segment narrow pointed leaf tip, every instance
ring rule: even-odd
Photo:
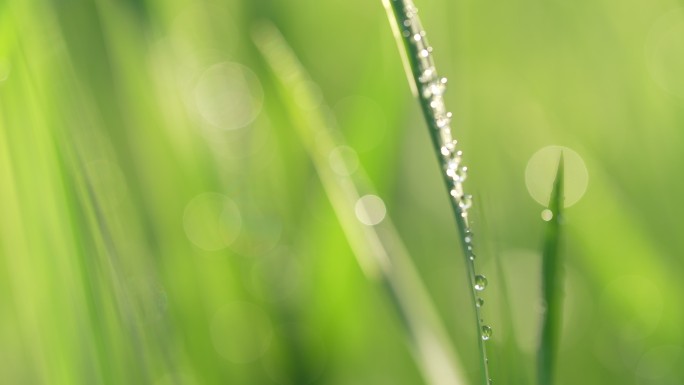
[[[562,231],[562,219],[564,184],[564,162],[563,153],[561,152],[555,179],[547,211],[553,213],[546,225],[544,244],[542,254],[542,297],[545,308],[542,318],[541,333],[538,355],[538,385],[549,385],[553,384],[559,341],[560,332],[562,325],[563,291],[564,284],[563,263],[560,248],[560,242]]]

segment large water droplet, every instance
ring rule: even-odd
[[[484,341],[485,341],[489,340],[492,334],[492,328],[486,325],[483,325],[481,328],[481,336]]]
[[[488,282],[485,276],[481,275],[477,275],[475,278],[475,283],[474,288],[478,291],[483,291],[486,287]]]

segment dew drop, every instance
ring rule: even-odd
[[[461,183],[465,181],[467,177],[467,167],[465,166],[458,168],[451,168],[451,164],[450,166],[449,164],[447,169],[446,174],[453,179],[455,183]],[[460,161],[460,157],[458,160]]]
[[[481,298],[477,298],[476,301],[476,305],[478,308],[482,308],[480,307],[484,306],[484,300]]]
[[[553,218],[553,213],[552,211],[548,209],[544,209],[541,214],[542,219],[547,222],[552,220]]]
[[[453,141],[451,142],[446,144],[441,147],[440,151],[442,155],[446,157],[450,157],[455,150],[456,142],[457,141]]]
[[[452,177],[456,175],[460,164],[460,159],[458,158],[451,158],[447,163],[447,172],[446,170],[447,175]]]
[[[419,33],[416,34],[415,33],[413,37],[415,41],[420,41],[422,39],[422,35]]]
[[[440,129],[439,128],[440,139],[440,143],[448,143],[453,141],[454,140],[451,134],[451,130],[449,126],[447,126]]]
[[[485,276],[481,275],[476,275],[475,279],[475,283],[474,287],[477,291],[481,291],[485,290],[486,287],[488,282]]]
[[[463,191],[462,186],[460,183],[456,183],[452,189],[451,189],[450,193],[454,198],[459,199],[463,196]]]
[[[418,8],[411,4],[408,4],[405,9],[405,11],[408,17],[410,17],[418,13]]]
[[[428,69],[427,67],[419,77],[419,81],[422,83],[427,83],[433,79],[436,75],[436,72],[434,67],[429,67]]]
[[[448,113],[447,116],[436,119],[436,124],[439,128],[443,128],[449,125],[451,121],[451,113]]]
[[[446,85],[447,81],[446,78],[443,78],[438,81],[434,81],[428,84],[424,91],[424,97],[428,98],[432,96],[442,96],[446,90]]]
[[[465,195],[459,203],[459,207],[463,210],[467,210],[471,208],[472,206],[472,195]]]
[[[429,56],[430,52],[428,49],[424,49],[419,52],[419,56],[423,58],[427,58]]]
[[[481,335],[483,340],[485,341],[489,340],[492,334],[492,328],[486,325],[483,325],[481,329]]]
[[[442,99],[440,98],[435,98],[430,102],[430,106],[433,110],[433,115],[436,117],[442,116],[446,114],[447,113],[445,105]]]
[[[411,34],[412,33],[408,30],[404,30],[403,34],[405,37],[409,37]]]

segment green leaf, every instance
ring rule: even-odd
[[[541,338],[538,353],[538,384],[543,385],[553,385],[554,374],[559,342],[559,337],[562,325],[563,291],[564,282],[562,258],[560,248],[562,226],[564,162],[562,151],[561,153],[555,180],[546,215],[550,211],[551,217],[548,221],[545,232],[542,256],[542,292],[544,307],[541,330]]]

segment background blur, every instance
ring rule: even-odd
[[[426,128],[411,94],[381,1],[253,0],[1,0],[0,5],[0,382],[6,384],[425,384],[390,300],[361,270],[297,130],[290,107],[307,94],[347,146],[345,156],[362,166],[396,227],[448,333],[442,342],[454,348],[462,376],[474,384],[480,376],[473,316],[455,225]],[[540,310],[539,283],[543,203],[552,182],[558,145],[568,147],[567,203],[565,240],[567,295],[558,384],[684,384],[683,230],[684,162],[684,9],[681,2],[664,0],[494,1],[416,0],[441,74],[449,78],[448,102],[471,175],[466,187],[476,196],[475,227],[478,269],[489,277],[484,315],[495,332],[488,344],[494,384],[532,384]],[[265,19],[276,25],[315,83],[306,90],[277,91],[277,79],[252,41],[253,31]]]

